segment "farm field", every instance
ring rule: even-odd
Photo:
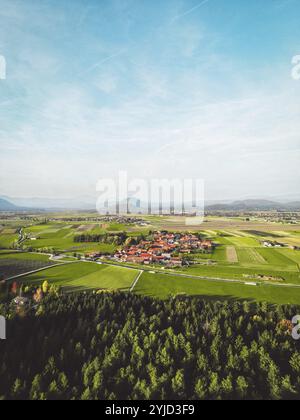
[[[251,231],[251,234],[244,231],[236,231],[231,232],[218,230],[209,232],[209,236],[215,243],[219,244],[215,249],[213,253],[206,256],[216,263],[210,266],[200,265],[195,265],[182,270],[183,273],[207,277],[215,277],[231,279],[247,280],[247,278],[259,281],[259,276],[273,277],[276,282],[280,278],[282,282],[294,284],[300,284],[300,274],[299,270],[300,256],[300,251],[293,250],[288,248],[265,248],[261,243],[266,239],[263,235],[271,233],[256,231]],[[272,239],[278,239],[278,234],[271,234]],[[290,237],[297,234],[294,232],[289,232]]]
[[[227,260],[228,262],[233,264],[238,262],[238,258],[236,250],[237,249],[233,246],[227,246],[226,249]]]
[[[299,267],[300,261],[300,252],[298,251],[287,249],[281,249],[277,251],[279,252],[279,253],[285,256],[290,260],[294,261]]]
[[[286,253],[286,255],[280,253],[278,249],[274,249],[262,248],[258,250],[259,254],[263,257],[268,264],[274,267],[279,267],[283,268],[288,271],[297,271],[300,269],[299,268],[295,262],[291,260],[288,256],[291,253]]]
[[[243,218],[215,217],[206,217],[203,224],[196,226],[192,229],[185,224],[185,220],[181,217],[154,216],[149,216],[148,221],[156,228],[167,230],[187,231],[187,229],[201,231],[201,232],[210,231],[261,231],[266,233],[275,231],[292,232],[300,230],[300,224],[295,224],[273,223],[260,220],[255,220],[247,221]]]
[[[228,242],[235,246],[240,247],[245,247],[252,248],[259,247],[260,245],[259,241],[255,239],[250,237],[238,236],[231,236],[227,238]]]
[[[77,225],[55,224],[53,225],[48,225],[34,226],[26,228],[23,232],[30,237],[22,243],[24,246],[36,249],[42,249],[51,248],[57,251],[70,252],[105,252],[110,253],[114,252],[116,248],[113,244],[93,243],[77,243],[74,241],[74,237],[82,233],[97,234],[105,233],[105,231],[101,229],[95,229],[94,225],[86,225],[87,229],[83,229],[83,226],[79,224]],[[89,230],[90,227],[93,230]]]
[[[100,265],[93,263],[77,262],[79,263],[72,263],[58,267],[51,268],[19,279],[23,284],[40,285],[46,280],[51,284],[54,284],[63,288],[67,291],[76,291],[105,289],[112,290],[128,290],[134,281],[139,271],[132,269],[132,270],[120,267],[116,267]]]
[[[45,255],[24,253],[18,253],[13,251],[11,252],[0,252],[0,277],[5,278],[3,279],[24,273],[40,269],[44,267],[50,266],[56,263],[49,260],[49,256]]]
[[[144,273],[141,277],[135,289],[135,293],[163,299],[182,294],[210,298],[214,300],[236,300],[263,301],[280,304],[299,304],[300,300],[300,288],[288,288],[273,286],[255,286],[239,284],[230,284],[219,282],[186,278],[173,277],[168,275]]]
[[[239,248],[237,252],[238,256],[238,260],[241,266],[242,265],[246,265],[244,266],[252,265],[252,264],[256,266],[261,265],[265,265],[268,263],[267,262],[259,252],[254,248]]]
[[[18,239],[18,235],[17,234],[5,233],[1,232],[0,235],[0,249],[7,249],[12,247],[14,242]]]
[[[228,279],[233,279],[247,281],[247,279],[251,279],[259,282],[258,275],[270,276],[283,279],[283,282],[294,284],[300,284],[300,274],[298,270],[293,272],[289,271],[279,270],[270,266],[245,267],[228,265],[206,266],[196,266],[181,270],[181,273],[189,275],[193,275],[205,277],[221,278]]]
[[[12,251],[5,251],[3,250],[0,254],[0,261],[3,259],[8,259],[24,261],[33,261],[48,262],[49,260],[49,255],[34,253],[21,252],[10,250]]]

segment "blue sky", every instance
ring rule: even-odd
[[[131,176],[158,177],[196,177],[205,179],[207,199],[229,199],[255,197],[299,198],[300,166],[300,82],[291,78],[292,57],[300,54],[300,0],[294,0],[85,0],[0,0],[0,53],[7,61],[7,79],[0,82],[0,194],[15,196],[72,197],[94,194],[97,180],[101,177],[113,176],[120,170],[127,170]]]

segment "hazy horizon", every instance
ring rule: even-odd
[[[300,155],[299,81],[292,78],[292,58],[299,55],[300,28],[299,24],[300,4],[297,0],[274,0],[243,2],[239,0],[168,0],[164,2],[128,0],[96,1],[42,1],[0,0],[0,55],[6,59],[6,80],[0,80],[0,195],[12,197],[55,197],[59,199],[96,196],[96,181],[102,177],[113,177],[121,170],[127,170],[131,177],[192,178],[205,179],[206,200],[230,201],[248,198],[281,198],[290,201],[290,197],[299,197]]]
[[[88,210],[96,209],[97,196],[59,197],[49,197],[45,196],[33,197],[29,196],[17,197],[12,197],[0,194],[0,198],[18,206],[30,208],[61,209]],[[204,199],[204,205],[208,206],[220,204],[231,204],[239,202],[272,202],[285,205],[285,204],[296,203],[300,202],[300,195],[292,197],[268,197],[246,196],[235,197],[226,199]],[[141,207],[145,207],[146,203],[144,200]],[[165,202],[163,202],[164,208],[169,205]],[[158,203],[155,202],[151,204],[158,207]]]

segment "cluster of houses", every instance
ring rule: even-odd
[[[269,248],[281,248],[288,247],[288,248],[293,250],[300,251],[300,247],[295,245],[287,245],[282,243],[265,240],[265,241],[262,242],[263,246]]]
[[[213,243],[209,240],[201,240],[198,236],[191,234],[186,234],[162,232],[155,232],[153,236],[153,240],[149,241],[144,240],[137,244],[125,247],[115,254],[114,258],[120,262],[149,265],[150,264],[161,264],[168,267],[181,267],[184,263],[184,256],[190,254],[202,252],[205,253],[211,253],[213,248]]]
[[[281,243],[269,241],[268,240],[264,240],[266,241],[263,241],[263,246],[269,248],[281,248],[285,247],[285,245]]]

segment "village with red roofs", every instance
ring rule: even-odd
[[[189,254],[198,253],[211,253],[213,249],[213,243],[209,240],[204,240],[193,234],[172,233],[164,232],[154,232],[152,241],[147,241],[143,240],[137,244],[125,247],[117,252],[114,257],[118,262],[150,265],[151,264],[160,264],[169,267],[180,267],[184,265],[184,256]]]

